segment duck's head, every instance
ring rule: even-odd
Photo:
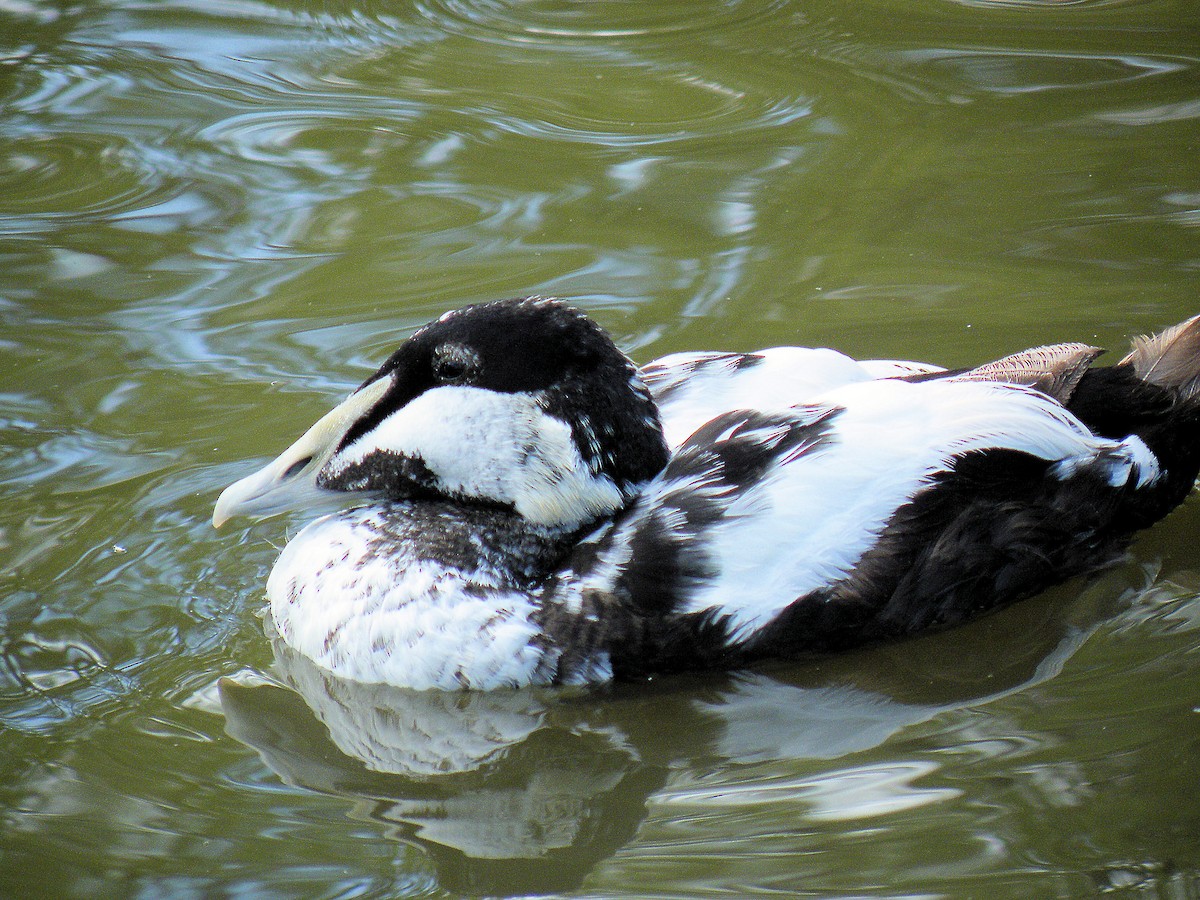
[[[370,378],[266,467],[228,487],[218,499],[212,520],[216,526],[235,515],[269,515],[294,506],[316,491],[366,493],[391,499],[438,499],[508,508],[538,525],[576,527],[620,509],[666,464],[667,450],[656,408],[635,367],[600,327],[580,312],[554,300],[533,298],[486,303],[450,312],[414,333]]]

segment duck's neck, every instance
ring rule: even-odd
[[[482,577],[500,587],[527,591],[533,589],[550,575],[577,540],[580,528],[536,524],[509,510],[435,502],[397,504],[387,507],[383,520],[388,532],[395,535],[399,546],[392,550],[423,561],[443,564],[472,581]]]

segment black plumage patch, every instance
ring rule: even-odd
[[[577,535],[571,532],[532,525],[511,511],[483,506],[467,506],[451,501],[419,501],[375,504],[378,521],[373,527],[373,546],[367,555],[383,558],[431,560],[449,569],[467,573],[486,569],[506,588],[530,591],[561,558],[566,548],[575,542]],[[477,591],[484,595],[493,588],[482,585],[462,585],[464,593]]]
[[[1176,396],[1170,391],[1158,385],[1141,380],[1130,364],[1090,369],[1084,374],[1066,407],[1096,434],[1117,440],[1167,418],[1176,404]]]
[[[681,445],[664,473],[665,478],[680,481],[707,480],[716,479],[725,491],[741,491],[755,484],[773,467],[785,465],[830,439],[832,421],[842,410],[836,406],[798,406],[788,413],[773,413],[750,410],[736,410],[719,415],[699,428]]]
[[[316,478],[317,486],[327,490],[371,493],[390,501],[438,501],[453,500],[459,502],[464,510],[469,511],[473,508],[513,513],[513,504],[474,496],[448,494],[442,482],[420,457],[389,451],[373,451],[361,459],[332,472],[321,471]]]
[[[1200,466],[1200,399],[1180,395],[1177,391],[1140,378],[1132,365],[1123,363],[1116,366],[1089,370],[1080,382],[1066,408],[1097,434],[1119,441],[1129,435],[1137,435],[1155,456],[1164,475],[1153,485],[1136,492],[1122,510],[1122,524],[1131,530],[1147,527],[1160,519],[1182,502],[1192,489]]]
[[[436,496],[435,488],[439,480],[420,458],[401,453],[376,451],[368,454],[362,459],[332,472],[323,471],[317,474],[317,486],[325,489],[357,492],[378,491],[389,499],[410,499],[416,497],[430,498]]]
[[[422,370],[413,385],[439,383],[433,360],[464,358],[478,363],[470,374],[452,366],[456,382],[471,374],[468,383],[500,392],[530,392],[549,387],[570,371],[616,362],[623,368],[626,360],[615,348],[605,331],[584,314],[558,301],[539,298],[492,301],[455,310],[421,328],[403,345],[363,385],[389,374],[417,375],[416,369]]]

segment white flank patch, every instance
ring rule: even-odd
[[[294,649],[336,675],[350,679],[420,689],[490,689],[531,685],[545,652],[536,645],[537,629],[531,619],[535,607],[528,595],[498,588],[495,573],[483,570],[461,572],[410,557],[401,546],[391,545],[382,554],[374,541],[381,535],[377,514],[367,507],[315,520],[285,547],[269,578],[267,588],[272,616],[281,638]]]
[[[1141,438],[1136,435],[1130,435],[1120,442],[1120,446],[1126,453],[1129,460],[1138,476],[1137,487],[1146,487],[1157,481],[1162,474],[1158,459]],[[1126,479],[1119,482],[1112,481],[1113,476],[1110,476],[1110,483],[1116,484],[1125,483]]]
[[[732,514],[713,530],[708,547],[721,574],[715,582],[698,589],[685,606],[692,613],[711,609],[731,617],[731,624],[745,638],[796,599],[844,578],[875,540],[895,510],[910,499],[957,455],[981,449],[1013,449],[1049,460],[1065,460],[1087,465],[1099,459],[1132,461],[1137,449],[1130,443],[1097,439],[1071,414],[1036,390],[1003,384],[932,381],[918,384],[885,380],[846,385],[816,399],[845,410],[833,420],[833,440],[776,471],[739,498]],[[665,487],[654,481],[646,492]]]
[[[535,395],[524,393],[502,393],[469,386],[443,386],[426,391],[382,421],[376,428],[359,438],[329,463],[334,471],[364,460],[374,451],[392,452],[419,458],[437,477],[446,492],[510,503],[529,521],[547,525],[575,525],[612,512],[624,503],[619,490],[609,478],[592,474],[584,461],[567,424],[542,410]]]
[[[1056,464],[1053,470],[1056,477],[1063,481],[1086,469],[1103,472],[1111,486],[1118,487],[1127,484],[1131,477],[1136,477],[1136,487],[1143,488],[1154,484],[1162,474],[1157,458],[1141,438],[1136,435],[1130,435],[1118,443],[1102,446],[1093,456],[1078,456],[1065,459]]]

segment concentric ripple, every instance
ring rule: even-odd
[[[32,136],[0,150],[0,203],[9,215],[45,217],[59,215],[101,215],[130,210],[161,198],[164,193],[162,180],[143,167],[129,164],[137,157],[132,146],[110,136],[74,133]]]

